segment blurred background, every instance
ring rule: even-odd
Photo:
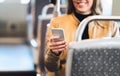
[[[53,18],[54,9],[54,5],[53,4],[52,5],[50,0],[0,0],[0,55],[0,60],[2,63],[0,62],[0,67],[2,72],[5,71],[16,71],[14,70],[21,71],[34,71],[35,74],[36,70],[36,67],[38,64],[39,49],[38,48],[39,43],[37,42],[38,36],[40,33],[39,29],[38,29],[40,24],[42,24],[41,19],[48,18],[49,20],[47,23]],[[103,11],[103,15],[120,15],[120,8],[119,10],[120,4],[120,0],[100,0],[102,1]],[[66,0],[60,0],[61,5],[60,6],[64,9],[60,9],[61,13],[61,15],[66,13],[66,4],[67,4]],[[23,62],[27,62],[29,63],[24,63],[23,65]],[[48,8],[52,8],[53,9],[49,9],[48,11]],[[21,70],[21,67],[25,67],[23,68]],[[46,10],[48,12],[46,13]],[[9,64],[4,64],[7,63]],[[11,57],[11,61],[10,59]],[[44,15],[45,14],[45,17]]]

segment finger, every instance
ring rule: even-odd
[[[55,49],[59,49],[66,48],[66,44],[62,45],[56,46],[52,46],[49,48],[54,50]]]
[[[54,46],[52,47],[56,46],[63,45],[67,43],[64,41],[59,41],[57,42],[52,42],[50,43],[50,47],[51,47]]]
[[[59,53],[57,52],[61,52],[67,49],[65,48],[62,48],[58,49],[52,49],[51,48],[52,52]]]

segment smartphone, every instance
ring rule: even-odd
[[[53,28],[52,30],[52,34],[55,35],[59,36],[59,39],[56,39],[60,41],[61,40],[65,40],[64,31],[62,28]]]

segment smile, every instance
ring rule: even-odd
[[[88,3],[86,2],[76,2],[77,5],[82,6],[84,6]]]
[[[85,2],[75,2],[80,5],[85,5],[87,3]]]

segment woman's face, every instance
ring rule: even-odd
[[[93,0],[73,0],[73,4],[75,8],[76,12],[83,14],[90,14],[91,12],[91,8],[93,4]]]

